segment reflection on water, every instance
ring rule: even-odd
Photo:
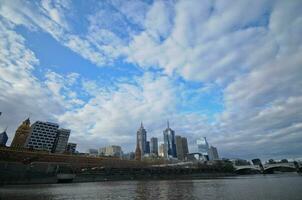
[[[201,199],[205,200],[214,199],[239,200],[243,199],[248,200],[266,200],[273,199],[302,200],[302,194],[301,190],[302,180],[302,176],[294,175],[271,175],[265,176],[261,175],[253,176],[243,176],[232,178],[213,179],[203,180],[182,180],[156,181],[128,181],[110,182],[88,183],[60,184],[55,184],[7,186],[0,187],[0,200],[10,199],[17,200],[34,200],[43,199],[47,200],[78,199],[137,199],[135,200],[173,199],[177,200],[182,199]]]

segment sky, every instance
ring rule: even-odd
[[[190,152],[197,152],[196,139],[206,136],[210,144],[217,147],[221,157],[250,159],[258,157],[263,159],[302,158],[302,1],[296,0],[286,1],[256,0],[238,1],[184,0],[175,1],[129,0],[105,0],[101,1],[87,0],[70,1],[66,0],[56,0],[52,1],[0,0],[0,112],[0,131],[8,127],[7,131],[10,143],[19,124],[29,116],[32,123],[38,120],[56,122],[63,128],[71,129],[70,142],[78,143],[78,150],[84,152],[89,148],[98,148],[109,145],[121,145],[124,152],[135,151],[136,132],[142,121],[147,131],[147,138],[157,137],[163,142],[163,132],[168,119],[172,129],[179,135],[187,137]]]

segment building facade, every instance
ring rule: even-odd
[[[96,156],[94,157],[98,156],[98,150],[96,149],[91,148],[89,149],[88,149],[87,153],[91,156]]]
[[[119,146],[115,145],[111,145],[111,146],[106,147],[106,151],[105,155],[107,156],[120,157],[122,156],[122,148]]]
[[[164,141],[165,153],[164,153],[166,158],[172,157],[176,158],[177,157],[176,152],[175,136],[175,132],[169,126],[169,122],[167,122],[167,127],[163,132],[164,137]]]
[[[28,117],[26,120],[22,122],[22,123],[17,129],[15,135],[11,144],[11,147],[18,148],[22,148],[26,147],[26,143],[28,138],[30,134],[31,127],[30,126],[30,120]]]
[[[137,132],[137,138],[141,152],[141,154],[142,156],[147,153],[147,133],[143,126],[143,123],[141,123],[141,125]]]
[[[189,153],[188,145],[187,138],[186,137],[182,137],[182,142],[184,157],[186,158]]]
[[[218,152],[216,147],[210,146],[209,151],[208,149],[208,154],[209,160],[219,160],[219,157]]]
[[[66,151],[67,145],[71,130],[67,129],[61,129],[63,128],[59,129],[58,129],[56,138],[53,150],[53,152],[58,153],[64,153]]]
[[[178,160],[185,160],[187,156],[188,152],[187,138],[179,136],[177,136],[175,137],[176,145],[176,151]]]
[[[150,153],[154,155],[158,156],[158,138],[154,137],[153,136],[150,140]]]
[[[150,142],[148,141],[146,141],[146,150],[145,154],[150,154]]]
[[[100,149],[99,147],[98,154],[100,156],[105,156],[106,151],[106,147],[101,147]]]
[[[138,134],[137,137],[136,145],[135,156],[135,160],[140,161],[141,161],[141,151],[138,138]]]
[[[6,132],[7,129],[6,129],[1,133],[0,134],[0,146],[6,146],[7,140],[8,140],[8,136]]]
[[[31,127],[29,136],[26,143],[27,143],[26,147],[38,150],[42,150],[51,152],[53,150],[58,131],[59,125],[55,123],[47,122],[36,121]]]
[[[76,151],[77,144],[75,143],[68,143],[67,146],[66,151],[69,153],[74,154]]]

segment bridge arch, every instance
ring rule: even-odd
[[[235,168],[235,173],[240,174],[257,174],[261,173],[261,170],[255,167],[251,166],[247,166],[245,167],[241,167]]]
[[[271,166],[263,169],[265,170],[262,172],[266,174],[273,173],[276,171],[292,172],[298,171],[297,170],[295,166],[278,165],[276,165],[276,166]]]

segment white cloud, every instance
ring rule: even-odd
[[[1,117],[1,128],[8,126],[9,139],[11,140],[15,130],[22,120],[23,120],[30,115],[35,120],[39,119],[43,120],[54,119],[52,114],[58,113],[62,111],[61,105],[52,98],[52,93],[46,89],[32,73],[39,62],[35,55],[32,51],[25,47],[25,39],[12,30],[12,26],[4,20],[0,19],[0,41],[1,39],[0,48],[1,48],[0,55],[0,90],[2,91],[0,95],[0,101],[1,111],[3,114]]]
[[[0,6],[0,14],[9,21],[2,22],[2,50],[2,81],[1,86],[13,88],[8,94],[15,98],[25,90],[34,86],[38,101],[37,106],[44,107],[44,93],[54,95],[54,111],[68,108],[64,115],[56,115],[59,121],[73,130],[75,139],[82,142],[84,137],[83,146],[110,143],[129,144],[128,149],[133,149],[133,139],[139,122],[143,119],[150,128],[150,133],[160,137],[164,122],[168,118],[175,122],[175,129],[189,136],[190,144],[197,136],[206,135],[225,155],[252,157],[262,155],[296,155],[301,157],[301,148],[298,144],[301,140],[301,78],[301,46],[302,18],[300,13],[302,6],[300,1],[236,1],[232,2],[212,1],[186,1],[168,2],[157,1],[151,5],[138,1],[131,1],[128,5],[121,1],[113,1],[114,12],[103,6],[95,13],[89,16],[87,32],[80,35],[72,34],[72,27],[66,13],[71,5],[66,5],[59,1],[55,2],[30,3],[18,1],[4,1]],[[40,85],[31,72],[39,62],[32,52],[24,47],[24,38],[12,31],[15,25],[23,25],[32,30],[42,30],[49,33],[58,41],[91,62],[101,66],[112,63],[121,56],[145,70],[143,77],[136,77],[133,84],[122,81],[111,87],[104,87],[95,81],[81,79],[75,74],[68,75],[67,80],[61,75],[49,71],[45,85]],[[223,92],[224,111],[218,115],[214,124],[208,123],[205,116],[199,114],[179,112],[179,107],[187,101],[185,92],[174,79],[179,76],[190,81],[203,83],[199,85],[216,85],[210,91],[220,87]],[[79,80],[83,83],[82,87],[92,97],[84,104],[72,87]],[[150,68],[159,68],[168,76],[158,73],[151,74],[145,72]],[[21,80],[23,84],[18,84],[16,80]],[[74,105],[78,105],[77,109],[71,109]],[[206,92],[199,88],[199,92]]]

